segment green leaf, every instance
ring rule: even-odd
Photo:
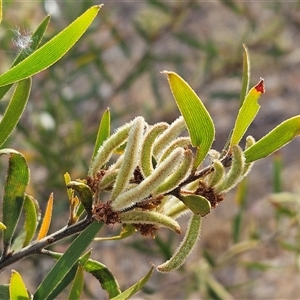
[[[101,6],[97,5],[89,9],[72,23],[53,38],[17,65],[12,68],[8,71],[0,76],[0,86],[4,86],[27,78],[39,72],[48,68],[62,57],[78,40],[88,28],[96,16]]]
[[[24,201],[24,195],[27,185],[29,181],[29,170],[25,158],[18,152],[12,149],[2,149],[0,152],[0,156],[4,154],[9,154],[9,161],[8,172],[4,189],[3,203],[2,210],[3,217],[2,219],[7,228],[3,233],[3,254],[6,255],[15,231],[15,229],[19,220],[23,205]]]
[[[93,240],[101,228],[104,223],[99,223],[94,221],[84,230],[80,234],[72,243],[65,253],[63,255],[57,262],[37,289],[34,295],[34,300],[39,300],[46,299],[62,280],[77,261],[80,256],[83,252]]]
[[[35,199],[34,198],[27,195],[25,195],[24,199],[24,203],[23,207],[25,212],[25,219],[24,226],[21,233],[15,238],[13,243],[11,247],[11,251],[17,252],[18,251],[29,244],[31,241],[36,231],[37,226],[38,224],[39,208],[37,203]]]
[[[104,113],[102,116],[98,131],[95,145],[92,157],[92,161],[93,160],[100,147],[103,143],[110,135],[110,114],[109,107]]]
[[[83,269],[81,265],[78,265],[78,266],[74,280],[70,291],[68,297],[69,300],[75,300],[80,299],[80,296],[82,292],[84,284],[84,274]]]
[[[16,58],[12,65],[12,67],[18,64],[19,63],[32,53],[32,51],[36,50],[40,43],[48,26],[50,20],[50,16],[47,16],[41,23],[36,30],[32,35],[31,40],[32,38],[32,42],[30,46],[31,51],[27,51],[27,49],[22,50]],[[1,100],[10,88],[11,88],[12,84],[11,84],[1,87],[0,88],[0,98]]]
[[[211,212],[211,205],[209,201],[204,197],[199,195],[189,195],[187,196],[181,196],[180,199],[192,212],[196,214],[201,214],[199,215],[204,216]]]
[[[142,288],[147,282],[151,276],[153,272],[154,267],[151,267],[151,268],[147,274],[140,280],[135,284],[128,289],[117,296],[111,299],[112,300],[122,300],[130,298],[132,296]]]
[[[9,299],[10,295],[9,297],[9,285],[0,285],[0,299]]]
[[[10,296],[9,300],[28,300],[30,299],[25,285],[20,274],[14,270],[12,270],[9,292]]]
[[[250,59],[248,51],[248,48],[243,44],[244,53],[243,56],[243,70],[242,83],[242,87],[240,95],[240,107],[241,107],[248,92],[249,87],[250,75]]]
[[[174,97],[178,107],[184,119],[188,129],[191,140],[192,145],[198,148],[197,158],[194,164],[194,167],[197,168],[201,163],[206,156],[211,146],[214,139],[215,134],[215,130],[213,122],[208,112],[203,104],[201,100],[192,89],[180,76],[173,72],[163,71],[168,77],[169,84]]]
[[[251,88],[244,101],[243,104],[238,113],[234,128],[232,134],[230,144],[230,148],[234,145],[238,145],[244,134],[248,128],[255,117],[260,108],[260,106],[258,103],[261,94],[264,93],[264,80],[261,78],[258,84]]]
[[[39,209],[37,202],[33,197],[26,195],[25,196],[24,202],[25,218],[25,223],[24,227],[26,234],[23,244],[23,246],[27,246],[31,241],[36,231],[36,230],[38,223],[38,219],[39,213],[38,209]]]
[[[31,77],[18,83],[16,88],[13,94],[8,106],[0,123],[0,146],[2,146],[12,132],[21,117],[27,103],[31,88]]]
[[[108,292],[109,296],[110,299],[116,296],[121,293],[119,286],[117,281],[109,269],[103,264],[97,261],[90,259],[89,259],[83,267],[85,271],[91,273],[99,282],[100,283],[102,288]]]
[[[245,150],[244,154],[246,159],[246,163],[252,162],[268,156],[282,147],[291,141],[297,136],[300,135],[300,114],[287,120],[283,122],[262,138],[249,148]]]
[[[71,181],[67,184],[67,188],[71,188],[75,190],[79,195],[79,198],[85,209],[88,215],[91,215],[92,211],[93,195],[93,193],[89,186],[81,182],[73,181]]]

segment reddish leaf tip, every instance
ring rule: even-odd
[[[259,82],[255,87],[256,90],[261,93],[265,93],[264,79],[262,78],[261,77]]]

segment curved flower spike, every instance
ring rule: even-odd
[[[144,121],[143,117],[138,117],[133,120],[132,124],[127,141],[127,145],[126,146],[122,164],[119,170],[111,195],[111,200],[113,200],[122,193],[130,179],[137,164],[139,156],[140,146],[142,139],[144,128]]]
[[[196,243],[200,236],[200,234],[202,218],[200,215],[194,214],[193,214],[189,222],[188,226],[187,231],[183,240],[178,248],[170,259],[156,268],[158,272],[168,272],[178,268],[184,263],[186,259],[191,253],[194,248]]]
[[[207,178],[207,184],[209,187],[213,187],[215,186],[222,181],[223,178],[225,173],[225,169],[223,165],[219,160],[215,160],[213,163],[213,166],[214,170]]]
[[[126,212],[122,212],[120,215],[120,219],[122,223],[131,224],[151,224],[160,226],[168,228],[176,232],[177,233],[181,233],[181,229],[179,224],[175,220],[170,217],[160,213],[153,211],[130,211]]]
[[[91,176],[95,177],[96,174],[99,169],[105,165],[105,164],[110,158],[113,153],[114,150],[118,147],[125,141],[128,136],[129,131],[132,125],[132,122],[126,124],[121,127],[113,134],[107,139],[99,149],[96,155],[93,160],[89,169],[88,175]]]
[[[160,155],[160,157],[158,161],[158,164],[162,162],[166,157],[168,157],[173,150],[179,147],[185,147],[191,144],[190,138],[188,137],[180,137],[176,139],[163,149],[163,150]]]
[[[113,201],[112,200],[111,206],[114,211],[122,211],[132,206],[146,198],[160,185],[162,181],[166,179],[173,171],[175,169],[176,169],[183,159],[184,153],[183,155],[184,150],[182,148],[178,148],[172,152],[170,156],[153,171],[151,175],[144,180],[137,186],[131,189],[124,192],[120,195]]]
[[[156,140],[154,144],[154,147],[153,152],[155,157],[159,156],[159,153],[183,131],[186,129],[186,125],[184,120],[182,116],[181,116],[175,120],[164,133],[159,136]]]
[[[145,134],[143,143],[141,147],[140,164],[140,168],[142,173],[144,177],[148,177],[153,171],[152,158],[153,144],[158,135],[169,127],[170,126],[166,123],[161,122],[154,125],[150,127],[149,128]]]
[[[181,164],[176,171],[169,176],[152,194],[155,196],[161,194],[166,193],[174,189],[185,179],[190,175],[190,171],[192,167],[193,159],[193,155],[192,151],[188,149],[184,151],[184,158]]]
[[[215,192],[218,193],[222,192],[223,193],[228,191],[234,187],[243,177],[244,168],[245,160],[244,154],[242,150],[238,145],[234,145],[233,147],[232,145],[232,164],[229,171],[228,172],[225,176],[223,181],[214,188]]]

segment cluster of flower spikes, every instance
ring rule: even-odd
[[[176,219],[187,212],[192,212],[192,216],[182,243],[169,261],[157,267],[159,271],[165,272],[180,266],[191,251],[200,235],[201,217],[210,212],[211,207],[216,207],[223,199],[226,192],[232,188],[249,172],[252,163],[245,163],[243,152],[239,146],[234,146],[223,155],[213,149],[209,153],[211,164],[202,170],[193,170],[194,153],[190,146],[190,138],[180,136],[186,129],[185,121],[181,116],[171,124],[161,122],[154,125],[148,125],[142,117],[137,117],[132,121],[124,125],[108,138],[99,149],[90,166],[88,177],[88,184],[94,193],[93,208],[93,219],[108,224],[120,223],[125,224],[133,224],[142,235],[149,235],[154,237],[157,230],[161,227],[166,227],[180,234],[182,229]],[[246,148],[250,146],[255,142],[252,137],[247,137]],[[108,201],[102,201],[104,191],[110,193]],[[119,157],[112,163],[108,164],[116,152],[120,153]],[[124,151],[116,151],[122,147]],[[178,258],[178,253],[184,257]]]

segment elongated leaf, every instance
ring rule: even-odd
[[[47,205],[44,217],[42,223],[37,239],[38,241],[45,237],[48,233],[50,226],[52,217],[53,203],[53,193],[51,193],[47,203]]]
[[[91,273],[98,280],[101,285],[102,288],[107,291],[108,294],[110,299],[116,296],[121,293],[119,286],[117,281],[109,269],[103,264],[97,261],[90,259],[89,259],[83,267],[85,271]]]
[[[80,296],[82,292],[84,284],[84,274],[83,269],[81,265],[78,265],[78,267],[76,273],[71,289],[69,293],[68,299],[71,300],[75,300],[80,299]]]
[[[262,138],[253,145],[244,151],[246,163],[258,160],[267,156],[278,150],[286,144],[293,140],[296,136],[300,135],[300,114],[287,120],[283,122]]]
[[[15,252],[20,251],[23,247],[28,245],[31,241],[36,231],[37,226],[38,224],[39,208],[37,203],[35,199],[34,198],[27,195],[25,195],[24,199],[24,203],[23,207],[25,212],[25,219],[24,226],[21,233],[15,238],[11,247],[11,250]]]
[[[0,123],[0,147],[5,142],[17,124],[25,108],[30,93],[31,87],[31,77],[18,83],[16,88],[11,99],[2,119]]]
[[[247,94],[248,94],[249,85],[250,77],[250,59],[248,51],[248,48],[243,43],[243,48],[244,52],[243,57],[243,70],[242,83],[242,87],[240,97],[240,107],[241,107]]]
[[[14,270],[12,270],[11,278],[10,283],[10,289],[9,287],[10,295],[10,300],[25,300],[30,299],[25,285],[20,274]]]
[[[199,215],[204,216],[209,213],[210,213],[211,209],[211,205],[209,201],[204,197],[199,195],[189,195],[187,196],[181,196],[180,199],[192,212],[196,214],[201,214]]]
[[[94,241],[106,241],[117,240],[126,238],[130,236],[136,232],[136,227],[130,224],[124,224],[122,230],[119,235],[110,237],[95,238]]]
[[[147,274],[140,280],[135,284],[128,289],[112,299],[113,300],[121,300],[128,299],[141,289],[147,282],[151,276],[153,272],[154,267],[151,267],[151,268]]]
[[[215,130],[213,122],[208,112],[200,99],[188,84],[180,76],[173,72],[163,71],[168,77],[169,84],[174,97],[178,107],[184,119],[188,129],[191,140],[192,145],[198,148],[198,152],[197,157],[195,164],[195,168],[197,168],[206,156],[211,146],[214,139],[215,134]]]
[[[3,242],[4,246],[3,253],[5,256],[10,245],[17,223],[18,223],[21,212],[23,206],[25,189],[29,181],[29,170],[25,158],[18,152],[12,149],[2,149],[0,152],[0,156],[4,154],[9,154],[9,163],[8,172],[4,189],[3,204],[2,209],[3,217],[2,219],[7,228],[3,233]]]
[[[234,128],[232,134],[230,143],[230,147],[234,145],[238,145],[243,136],[248,128],[255,117],[260,108],[260,106],[258,103],[261,94],[264,93],[264,80],[261,78],[258,84],[251,88],[244,101],[243,104],[238,113]]]
[[[39,214],[37,201],[31,197],[27,195],[25,195],[24,209],[25,211],[25,223],[24,227],[26,232],[26,235],[24,241],[23,246],[27,246],[31,241],[36,231],[37,226],[38,224],[38,220]]]
[[[37,289],[34,295],[34,300],[39,300],[46,299],[74,265],[80,256],[83,252],[93,240],[96,235],[102,227],[103,223],[94,222],[88,226],[85,230],[81,232],[79,236],[75,239],[67,250],[50,271],[46,277]]]
[[[4,86],[21,80],[29,77],[49,67],[61,58],[78,40],[88,28],[96,16],[101,6],[97,5],[89,9],[72,23],[57,35],[17,65],[5,73],[0,76],[0,86]]]
[[[97,137],[93,153],[92,158],[93,160],[98,150],[103,143],[110,135],[110,112],[108,108],[104,113],[101,119],[97,135]]]

